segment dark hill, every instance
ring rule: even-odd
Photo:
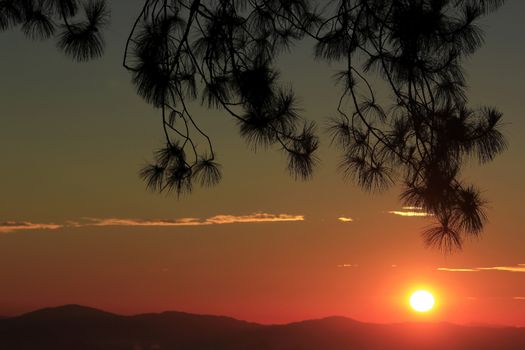
[[[27,313],[13,319],[23,320],[24,322],[31,321],[38,322],[42,320],[44,321],[77,320],[100,320],[108,318],[121,318],[121,316],[93,308],[72,304],[51,308],[46,308]]]
[[[198,315],[179,312],[122,316],[74,305],[44,309],[17,317],[0,320],[0,349],[19,350],[125,350],[154,349],[185,350],[352,350],[525,350],[525,328],[499,327],[471,327],[448,324],[400,324],[384,325],[363,323],[341,317],[333,317],[281,325],[261,325],[218,316]]]

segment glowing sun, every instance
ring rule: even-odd
[[[418,290],[411,294],[410,300],[410,304],[413,309],[418,312],[426,312],[430,311],[433,307],[435,302],[433,295],[429,292],[425,290]]]

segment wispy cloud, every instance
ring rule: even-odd
[[[407,207],[402,207],[402,210],[396,210],[388,211],[387,213],[399,216],[408,217],[423,217],[432,216],[432,214],[425,212],[421,207],[405,206]]]
[[[75,227],[96,226],[116,226],[157,227],[184,226],[191,226],[202,225],[206,223],[195,218],[185,218],[173,220],[161,219],[138,219],[116,218],[86,218],[88,223],[81,224]]]
[[[24,221],[23,222],[11,221],[8,221],[0,223],[0,233],[9,233],[18,231],[35,230],[54,230],[63,227],[63,225],[56,224],[52,223],[36,223]]]
[[[356,264],[338,264],[337,267],[340,268],[354,268],[359,266]]]
[[[248,223],[271,222],[287,222],[304,221],[305,219],[303,215],[278,214],[258,213],[243,216],[225,215],[219,215],[206,219],[206,222],[213,224],[220,224],[243,223]]]
[[[510,266],[502,266],[488,267],[484,267],[478,268],[478,270],[485,271],[500,271],[519,272],[525,272],[525,264],[516,264],[518,265]]]
[[[438,271],[458,272],[479,272],[479,270],[478,269],[464,268],[437,268]]]
[[[437,268],[438,271],[457,272],[469,272],[492,271],[497,271],[516,272],[520,272],[525,273],[525,264],[516,264],[518,265],[504,266],[483,267],[465,268]]]
[[[525,296],[521,296],[507,297],[508,296],[500,297],[477,297],[469,296],[464,298],[467,300],[474,301],[476,300],[485,299],[508,300],[510,299],[513,300],[521,301],[525,301]]]
[[[218,215],[206,218],[194,218],[190,217],[173,219],[144,219],[122,218],[85,218],[75,221],[70,220],[66,221],[62,224],[22,222],[8,221],[0,223],[0,233],[7,233],[28,230],[46,230],[57,229],[65,227],[72,228],[90,227],[95,226],[101,227],[110,226],[139,227],[164,227],[187,226],[194,226],[215,225],[241,223],[289,222],[304,221],[305,219],[303,215],[278,214],[260,213],[253,213],[248,215]]]
[[[182,226],[192,226],[215,225],[241,223],[283,222],[305,221],[303,215],[257,213],[252,214],[239,216],[233,215],[218,215],[207,218],[182,218],[170,220],[171,219],[158,219],[154,220],[144,219],[132,219],[110,218],[99,219],[95,218],[89,218],[92,226],[139,226],[159,227]]]
[[[355,220],[349,217],[339,217],[338,219],[339,221],[345,223],[352,222]]]

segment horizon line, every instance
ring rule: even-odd
[[[280,322],[264,322],[252,321],[223,314],[218,314],[194,312],[168,309],[163,311],[156,311],[132,313],[124,313],[111,311],[97,307],[72,303],[62,304],[54,306],[49,306],[41,307],[17,314],[13,315],[0,314],[0,321],[21,317],[45,310],[52,310],[75,307],[82,309],[88,309],[99,312],[124,317],[134,317],[144,315],[160,315],[166,313],[177,313],[198,316],[207,316],[232,319],[237,321],[255,324],[263,326],[282,325],[288,325],[313,321],[318,321],[336,318],[342,318],[351,321],[363,324],[376,325],[399,325],[422,324],[429,324],[436,325],[443,324],[461,327],[505,328],[512,328],[525,329],[525,324],[521,325],[516,325],[493,323],[487,323],[471,321],[466,323],[458,323],[440,320],[432,321],[407,321],[385,322],[377,322],[363,321],[349,316],[339,315],[331,315],[301,319],[292,321]]]

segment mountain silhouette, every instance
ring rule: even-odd
[[[0,349],[13,350],[140,350],[213,350],[370,350],[525,350],[525,328],[501,327],[463,326],[443,323],[368,324],[342,317],[332,317],[280,325],[263,325],[221,316],[199,315],[180,312],[169,312],[131,316],[123,316],[77,305],[68,305],[59,307],[43,309],[15,317],[0,319]]]

